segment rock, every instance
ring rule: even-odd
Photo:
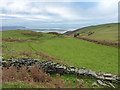
[[[89,71],[85,69],[79,69],[78,74],[81,75],[87,75],[87,74]]]
[[[113,84],[109,83],[108,84],[113,88],[115,88],[115,86]]]
[[[119,81],[120,81],[120,77],[116,77],[116,80]]]
[[[2,61],[0,61],[0,66],[2,66]]]
[[[78,80],[77,78],[76,81],[80,82],[79,78]]]
[[[92,86],[96,86],[98,87],[100,86],[96,83],[98,82],[94,82],[93,81]]]
[[[7,67],[7,62],[6,61],[2,61],[2,65],[3,67]]]
[[[97,76],[97,79],[101,79],[104,80],[106,78],[103,76]]]
[[[98,80],[97,79],[97,83],[103,86],[110,87],[110,86],[103,82],[104,81]]]
[[[116,79],[117,78],[108,77],[103,78],[106,80],[115,81]]]
[[[106,73],[102,75],[107,76],[109,77],[114,76],[112,74]]]

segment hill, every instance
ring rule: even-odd
[[[71,37],[67,37],[61,34],[53,32],[51,33],[46,33],[36,32],[28,30],[9,30],[7,31],[0,31],[1,34],[2,32],[2,55],[5,59],[14,58],[12,57],[19,58],[29,58],[38,59],[44,61],[51,61],[56,63],[65,64],[70,66],[74,66],[80,68],[84,67],[95,71],[98,72],[106,72],[116,74],[118,74],[118,48],[98,44],[75,38]],[[57,82],[59,81],[59,85],[62,87],[64,87],[60,85],[67,85],[67,87],[71,88],[75,87],[74,88],[79,85],[84,85],[80,87],[92,87],[97,88],[98,86],[91,85],[94,81],[95,83],[95,79],[82,76],[78,77],[74,75],[66,75],[66,74],[59,77],[58,77],[55,75],[48,75],[49,78],[51,78]],[[12,81],[12,84],[9,80],[9,82],[4,82],[3,85],[4,88],[17,88],[24,87],[28,88],[32,87],[36,88],[37,87],[54,87],[54,85],[52,86],[47,86],[48,84],[52,84],[46,81],[47,85],[45,83],[45,85],[40,82],[39,85],[35,82],[32,82],[32,85],[26,82],[25,81],[21,82]],[[77,80],[82,80],[83,84],[82,84]],[[12,73],[6,74],[7,76],[13,73],[10,71]],[[67,83],[65,84],[64,82],[63,84],[63,80]],[[14,72],[15,76],[17,73]],[[36,68],[33,70],[36,71]],[[42,76],[43,78],[44,80],[44,76]],[[21,72],[20,75],[22,75]],[[38,74],[39,73],[35,74],[38,75]],[[37,77],[41,78],[38,76],[37,76]],[[103,87],[101,86],[99,86],[99,87]],[[10,69],[5,69],[8,70]],[[62,78],[62,82],[61,80]]]
[[[118,25],[120,24],[116,23],[112,23],[108,24],[104,24],[100,25],[90,26],[82,28],[72,31],[66,32],[65,34],[67,35],[74,36],[75,33],[79,33],[80,35],[79,36],[93,39],[99,40],[103,40],[111,42],[118,42]]]
[[[63,35],[59,35],[47,33],[35,32],[27,30],[10,30],[8,31],[3,31],[2,34],[2,42],[3,56],[7,58],[14,57],[26,57],[39,58],[43,60],[51,60],[57,62],[72,65],[81,68],[81,67],[85,67],[96,71],[100,71],[113,73],[117,73],[117,62],[118,58],[117,54],[118,52],[117,48],[106,46],[101,45],[86,41],[73,38],[64,37]],[[110,68],[105,68],[108,67]]]
[[[14,30],[21,29],[25,29],[27,27],[21,26],[2,26],[1,28],[0,26],[1,31],[8,30]]]

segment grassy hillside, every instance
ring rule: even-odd
[[[31,31],[27,30],[10,30],[8,31],[4,31],[0,32],[1,34],[2,32],[2,56],[7,59],[7,58],[16,57],[16,58],[23,57],[27,57],[36,59],[47,60],[51,60],[54,62],[56,62],[69,65],[73,65],[73,66],[81,68],[81,67],[85,67],[92,70],[99,72],[99,71],[103,72],[107,72],[117,74],[118,72],[118,49],[114,47],[107,46],[101,45],[86,41],[74,38],[68,37],[64,37],[64,35],[60,35],[36,32]],[[79,77],[72,75],[64,75],[60,77],[60,78],[64,79],[67,84],[67,87],[72,88],[74,88],[79,85],[78,79],[83,82],[84,85],[88,87],[97,87],[99,86],[94,86],[91,84],[97,80],[86,77]],[[28,88],[37,88],[46,87],[46,85],[41,85],[41,83],[37,83],[32,82],[32,85],[25,82],[4,82],[3,84],[3,88],[19,88],[23,87]],[[59,78],[54,75],[51,75],[51,77],[55,78]],[[60,83],[60,85],[63,84],[65,83]]]
[[[108,72],[113,73],[117,73],[118,69],[117,64],[118,66],[118,52],[117,48],[106,46],[100,45],[82,40],[80,40],[73,38],[69,38],[61,37],[56,35],[50,34],[40,33],[36,33],[31,31],[21,30],[13,30],[9,31],[3,31],[3,42],[2,46],[3,52],[3,56],[7,58],[12,57],[27,57],[38,58],[46,60],[46,59],[36,54],[37,53],[41,52],[47,55],[53,57],[61,59],[59,60],[53,60],[56,62],[60,62],[75,66],[81,68],[81,67],[85,67],[96,71]],[[21,42],[18,40],[26,40],[22,42]],[[7,38],[9,40],[6,40]],[[6,39],[4,39],[5,37]],[[30,34],[31,33],[33,34]]]
[[[2,33],[2,38],[9,38],[16,39],[29,40],[37,39],[41,40],[44,39],[48,39],[56,36],[57,35],[43,33],[39,32],[35,32],[28,30],[7,30],[9,31],[4,31],[0,32]]]
[[[90,26],[75,30],[76,31],[66,32],[67,35],[71,35],[72,36],[76,33],[80,33],[80,36],[89,38],[99,40],[104,40],[112,42],[118,42],[118,24],[116,23],[112,23],[110,24],[106,24],[100,25]],[[88,34],[92,32],[95,32],[93,34],[89,35]]]

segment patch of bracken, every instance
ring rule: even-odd
[[[48,32],[48,34],[53,34],[58,35],[60,33],[54,32]]]
[[[18,70],[16,70],[16,68],[12,66],[8,68],[6,68],[2,67],[2,82],[8,82],[15,81],[13,82],[18,81],[23,81],[29,83],[27,84],[32,84],[38,82],[40,83],[38,84],[45,86],[43,87],[52,88],[54,87],[59,88],[65,88],[66,86],[66,81],[65,83],[64,79],[61,78],[59,74],[58,76],[58,73],[56,77],[58,78],[52,78],[50,75],[50,74],[45,73],[41,68],[40,70],[40,66],[36,64],[37,65],[32,66],[27,68],[23,66],[24,67],[22,67]]]
[[[24,42],[28,40],[19,39],[7,38],[2,38],[3,41],[12,42]]]
[[[84,37],[76,37],[76,38],[84,40],[91,42],[92,42],[103,45],[110,46],[115,46],[119,47],[120,45],[120,43],[109,42],[104,40],[103,41],[101,40],[97,40]]]
[[[28,36],[35,36],[39,37],[43,36],[43,34],[36,32],[32,32],[30,33],[22,33],[23,35]]]

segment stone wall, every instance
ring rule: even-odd
[[[109,82],[115,83],[119,83],[120,81],[120,77],[119,77],[116,75],[115,75],[108,73],[102,73],[93,71],[89,69],[83,68],[79,68],[72,66],[60,65],[62,64],[52,62],[50,61],[43,61],[35,59],[21,58],[18,59],[14,58],[13,58],[6,60],[3,58],[2,59],[0,62],[0,66],[7,68],[11,67],[12,66],[16,67],[16,68],[19,72],[19,68],[23,67],[21,66],[26,66],[27,68],[31,67],[36,64],[40,65],[41,68],[47,73],[53,74],[54,73],[59,73],[60,75],[67,74],[73,74],[79,76],[87,76],[92,77],[97,79],[97,83],[104,86],[109,87],[111,87],[116,88]]]

